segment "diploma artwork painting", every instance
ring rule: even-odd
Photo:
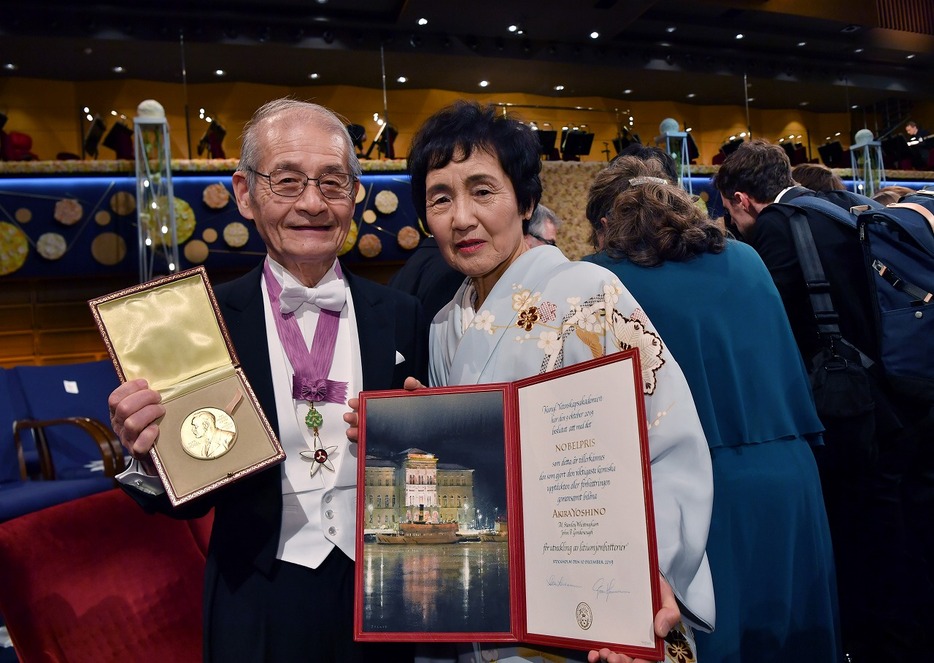
[[[471,393],[411,395],[389,398],[365,398],[364,482],[362,513],[364,541],[357,561],[362,575],[362,630],[370,633],[399,634],[399,640],[420,633],[482,634],[503,634],[511,631],[503,390],[498,389]]]

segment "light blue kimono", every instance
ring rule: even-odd
[[[632,347],[640,349],[650,450],[659,566],[679,602],[685,623],[706,630],[712,629],[715,615],[713,589],[705,551],[713,497],[710,455],[686,379],[636,301],[611,272],[594,264],[571,262],[556,248],[543,246],[524,252],[504,273],[477,311],[473,305],[475,294],[471,282],[467,279],[452,301],[435,316],[430,333],[430,378],[432,386],[509,382]],[[499,658],[511,653],[499,646]]]

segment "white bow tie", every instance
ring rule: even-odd
[[[335,311],[342,310],[346,296],[344,282],[338,279],[334,279],[316,287],[309,288],[297,284],[285,286],[280,294],[279,301],[281,313],[286,314],[293,312],[304,303],[312,304],[320,308]]]

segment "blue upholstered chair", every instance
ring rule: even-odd
[[[19,379],[19,369],[0,370],[0,523],[49,506],[113,488],[113,476],[123,469],[123,454],[113,434],[106,425],[89,417],[80,415],[81,409],[75,410],[75,416],[51,412],[48,419],[39,419],[30,409],[27,397]],[[83,477],[78,472],[70,478],[57,477],[56,467],[89,464],[89,460],[76,460],[77,452],[72,452],[71,457],[59,456],[59,448],[67,448],[65,439],[83,448],[82,454],[103,464],[104,470],[85,470]],[[30,450],[36,454],[37,476],[33,477],[28,468]],[[58,397],[57,391],[48,386],[48,398]],[[59,367],[40,367],[52,369],[50,375]],[[106,393],[103,407],[106,412]]]

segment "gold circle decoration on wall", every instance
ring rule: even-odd
[[[216,229],[212,228],[206,228],[202,233],[202,240],[207,243],[213,243],[217,241],[218,237],[218,233]]]
[[[372,224],[376,221],[377,217],[376,213],[373,210],[369,209],[363,212],[362,217],[363,221],[368,224]]]
[[[14,217],[17,222],[25,224],[30,222],[33,216],[32,211],[27,208],[19,208],[14,212]]]
[[[203,192],[202,198],[205,205],[212,209],[222,209],[227,205],[230,199],[230,193],[222,183],[218,182],[206,186]]]
[[[369,258],[377,256],[382,251],[382,244],[380,239],[374,234],[365,234],[359,238],[358,245],[358,249],[362,256]]]
[[[223,237],[226,244],[232,248],[241,248],[249,241],[249,230],[246,225],[238,221],[227,224],[223,231]]]
[[[78,199],[69,198],[56,201],[53,218],[57,221],[64,225],[69,226],[76,224],[81,218],[83,214],[83,207]]]
[[[358,236],[359,226],[355,220],[351,220],[349,231],[341,247],[338,252],[338,256],[342,256],[351,250],[355,244]]]
[[[201,264],[206,260],[209,254],[209,248],[205,242],[197,239],[194,239],[186,243],[183,253],[186,259],[193,264]]]
[[[378,192],[374,200],[375,208],[382,214],[388,215],[394,213],[398,207],[398,198],[394,192],[390,190],[383,190]]]
[[[108,225],[111,221],[111,213],[106,210],[99,210],[94,217],[95,222],[100,226],[104,226]]]
[[[25,233],[15,225],[5,222],[0,222],[0,276],[12,273],[20,269],[28,256],[29,246]]]
[[[417,229],[412,226],[404,226],[397,232],[397,241],[400,247],[406,250],[412,250],[416,248],[420,241],[420,234]]]
[[[99,235],[92,241],[91,250],[92,257],[99,263],[106,266],[112,266],[117,264],[123,260],[127,252],[127,248],[125,240],[118,234],[111,232],[104,232]]]
[[[48,260],[58,260],[65,254],[67,247],[67,243],[65,239],[61,234],[53,232],[49,232],[41,234],[36,243],[37,254]]]
[[[132,193],[121,191],[114,194],[110,199],[110,208],[115,214],[123,216],[128,215],[134,212],[136,208],[136,198]]]

